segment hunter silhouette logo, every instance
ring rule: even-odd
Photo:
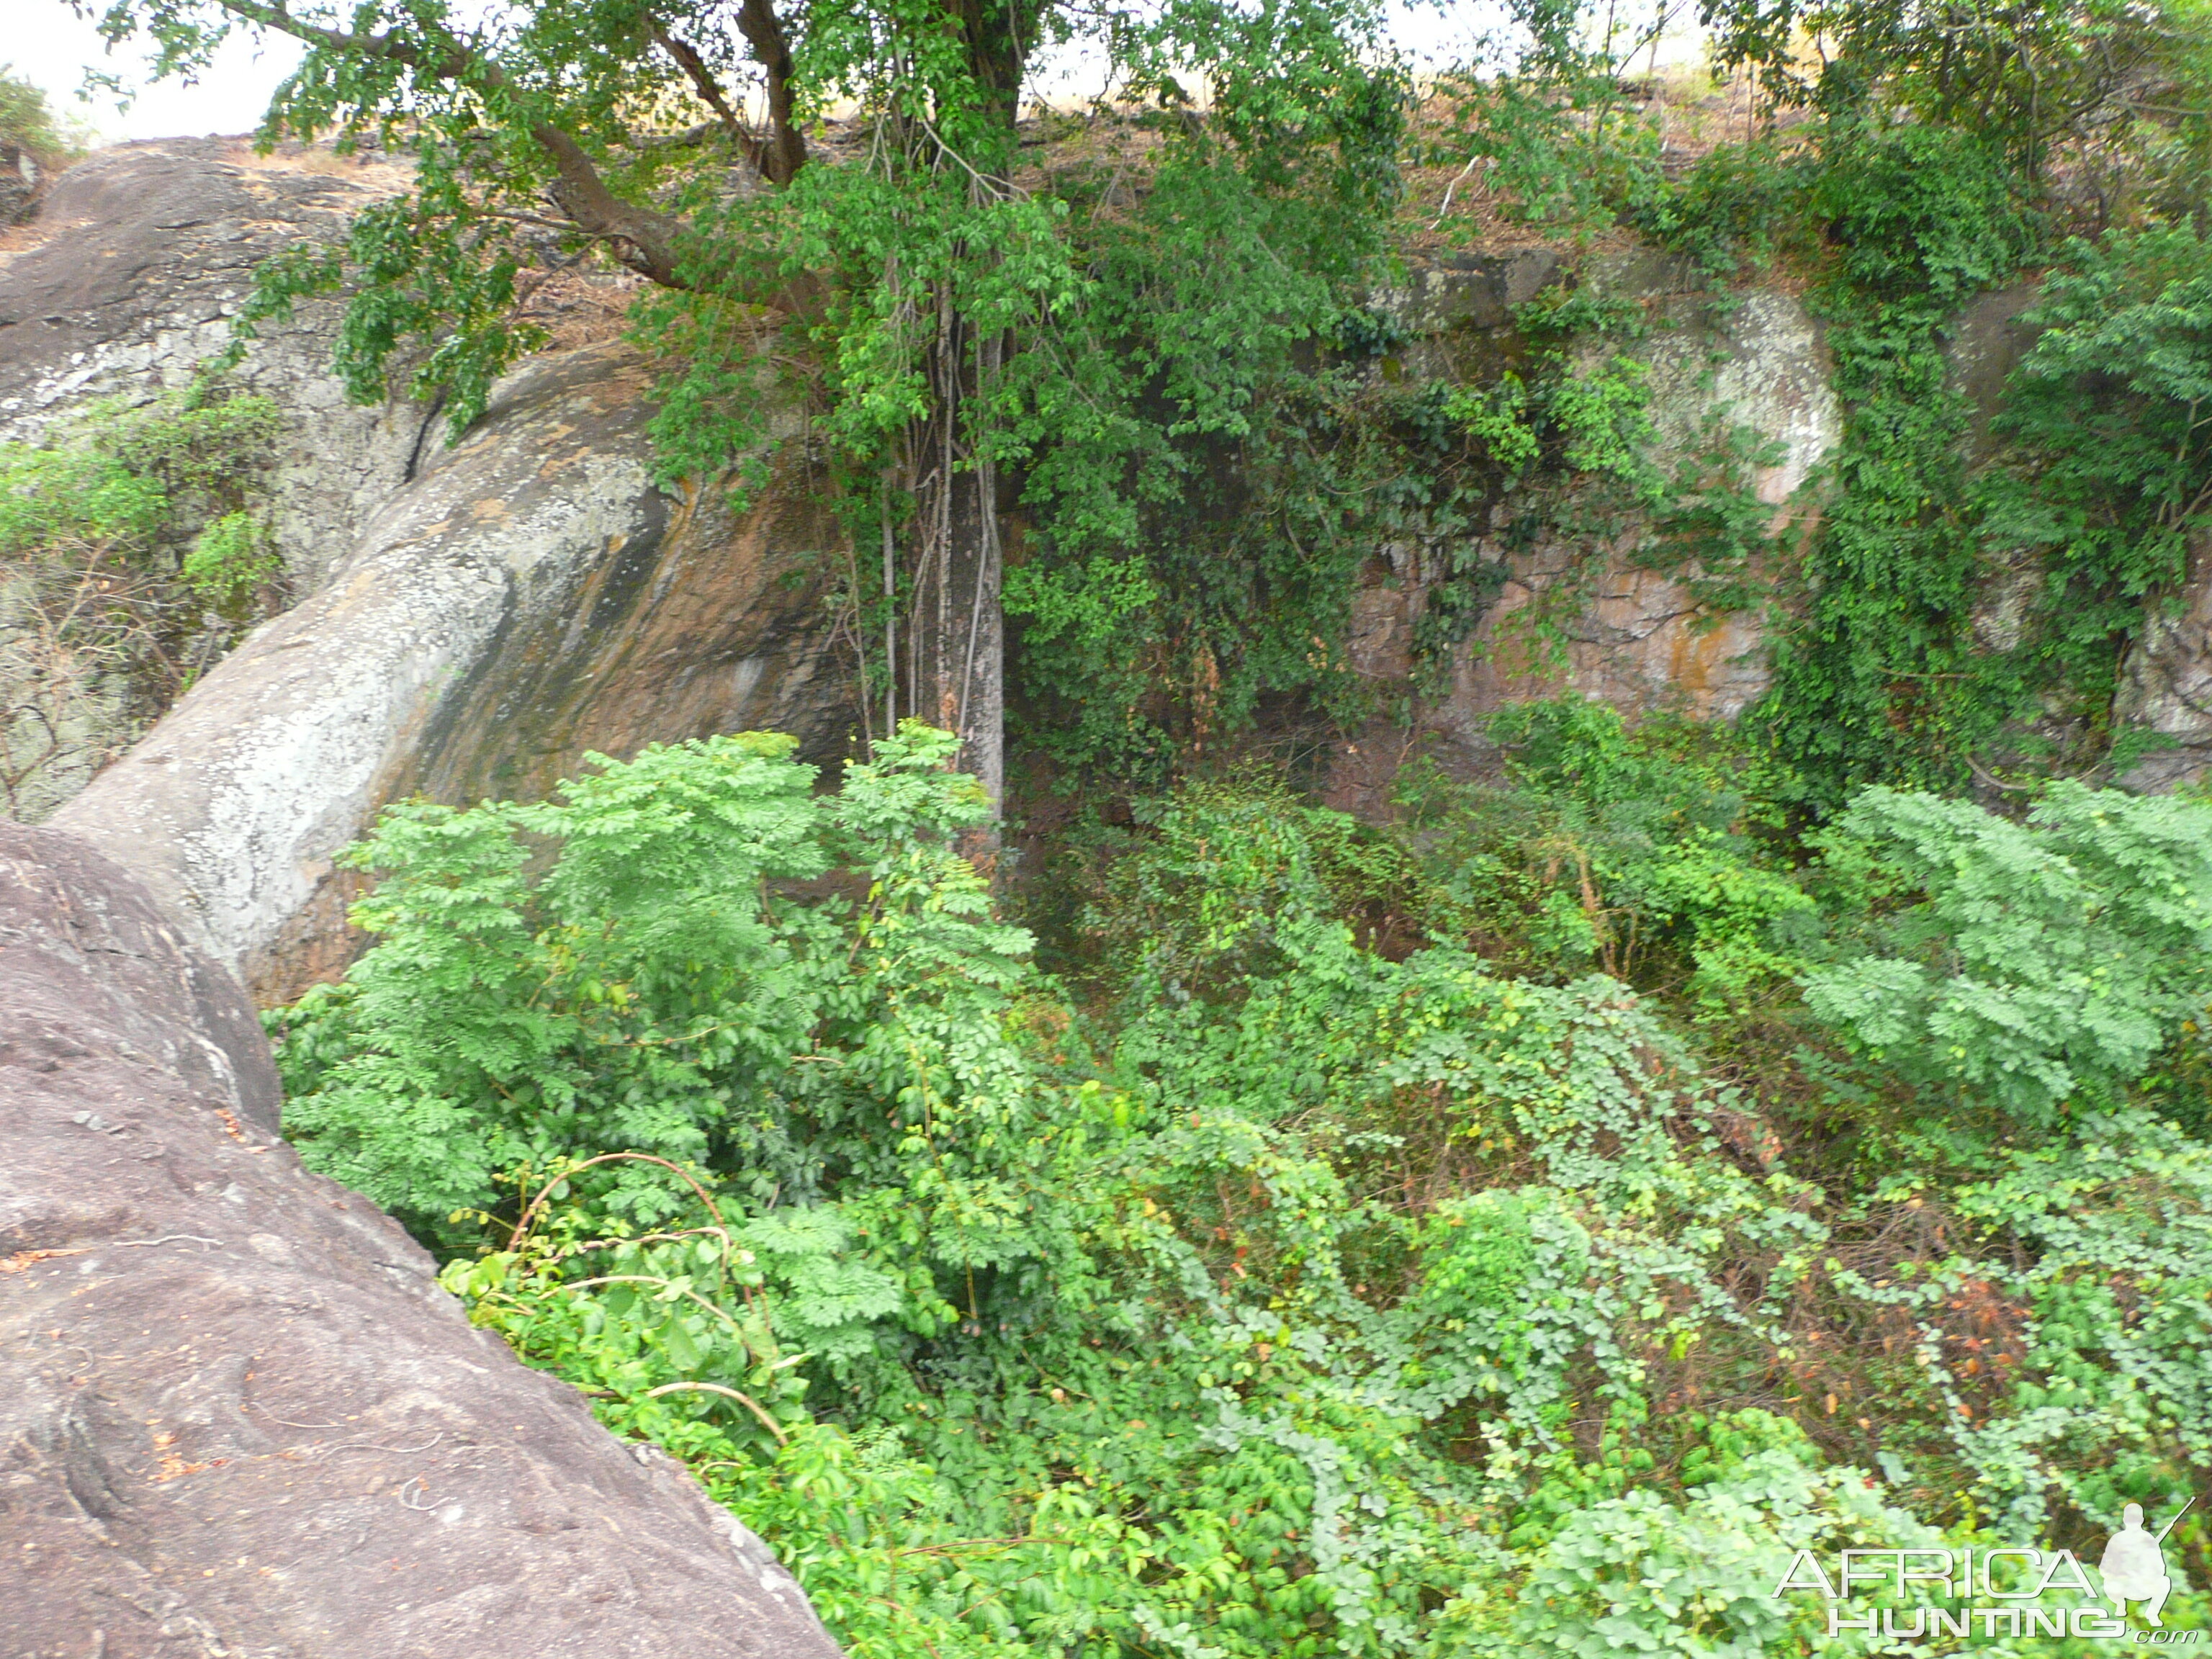
[[[2119,1617],[2125,1618],[2129,1601],[2141,1602],[2144,1619],[2153,1627],[2161,1627],[2160,1612],[2172,1589],[2172,1581],[2166,1571],[2162,1547],[2166,1537],[2194,1502],[2193,1496],[2154,1537],[2145,1529],[2141,1505],[2128,1504],[2123,1510],[2123,1529],[2111,1537],[2099,1565],[2106,1595]]]

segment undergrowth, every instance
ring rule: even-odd
[[[2163,1109],[2212,994],[2212,805],[2057,787],[2018,823],[1929,794],[1872,789],[1809,841],[1790,834],[1791,781],[1778,764],[1695,726],[1626,731],[1611,711],[1568,701],[1501,722],[1511,776],[1492,788],[1416,779],[1396,829],[1357,825],[1257,774],[1179,788],[1073,859],[1049,976],[953,846],[984,808],[944,735],[911,724],[823,794],[779,737],[720,738],[605,762],[543,806],[395,807],[350,861],[381,878],[356,915],[380,939],[346,979],[271,1017],[302,1152],[434,1240],[473,1317],[585,1391],[610,1427],[666,1446],[775,1547],[855,1655],[1421,1655],[1595,1651],[1594,1643],[1699,1655],[1861,1650],[1824,1635],[1818,1601],[1771,1595],[1798,1549],[2094,1540],[2130,1501],[2165,1516],[2212,1470],[2206,1146]],[[2167,1557],[2201,1575],[2203,1529],[2185,1520]]]

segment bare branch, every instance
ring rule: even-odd
[[[686,1380],[664,1384],[646,1391],[642,1397],[649,1399],[677,1392],[702,1392],[725,1396],[744,1405],[769,1429],[780,1444],[787,1443],[788,1435],[782,1426],[751,1397],[738,1390],[711,1382]]]
[[[659,285],[686,289],[694,284],[679,274],[678,244],[684,228],[681,222],[667,215],[623,201],[607,186],[586,153],[570,133],[540,120],[531,125],[531,136],[553,159],[557,174],[548,192],[560,207],[589,234],[608,237],[629,245],[617,254],[625,264]]]

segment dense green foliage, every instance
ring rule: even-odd
[[[1768,1596],[1796,1548],[2050,1535],[2106,1527],[2124,1500],[2169,1508],[2212,1464],[2212,1413],[2196,1357],[2212,1330],[2205,1249],[2212,1150],[2155,1115],[2145,1074],[2183,1055],[2202,1011],[2212,805],[2060,791],[2023,826],[1929,796],[1869,793],[1797,869],[1774,834],[1776,779],[1695,730],[1633,737],[1607,712],[1570,702],[1507,722],[1516,781],[1473,794],[1432,780],[1403,831],[1378,835],[1257,780],[1191,787],[1094,842],[1067,878],[1084,904],[1042,977],[951,844],[981,796],[941,763],[953,740],[914,725],[821,795],[780,738],[723,738],[605,763],[545,806],[398,807],[354,859],[384,878],[356,915],[381,940],[345,981],[272,1018],[304,1152],[459,1251],[446,1279],[527,1357],[586,1388],[611,1425],[670,1446],[782,1552],[856,1654],[1338,1654],[1594,1652],[1619,1639],[1692,1655],[1804,1651],[1819,1606]],[[1699,1054],[1717,1042],[1797,1047],[1792,1089],[1752,1093]]]
[[[2042,1126],[2069,1101],[2109,1105],[2179,1030],[2212,1000],[2212,858],[2202,806],[2166,800],[2136,800],[2060,781],[2017,823],[1997,818],[1965,802],[1871,789],[1855,801],[1830,838],[1831,867],[1860,878],[1859,860],[1884,883],[1902,880],[1911,902],[1885,908],[1880,953],[1812,974],[1806,986],[1808,1006],[1913,1081],[1938,1091],[1945,1085]]]
[[[289,1050],[315,1085],[293,1122],[350,1184],[427,1226],[456,1206],[489,1202],[495,1172],[586,1146],[753,1170],[759,1201],[819,1202],[827,1182],[896,1183],[908,1133],[884,1131],[872,1103],[907,1097],[915,1135],[963,1141],[945,1115],[990,1112],[997,1021],[1027,938],[990,921],[975,871],[949,850],[946,833],[978,815],[972,781],[943,771],[944,741],[921,732],[909,742],[886,741],[834,800],[817,800],[787,738],[719,738],[700,749],[658,749],[571,787],[567,803],[459,811],[425,805],[398,809],[359,861],[392,872],[361,918],[387,940],[343,989],[314,992],[293,1017],[387,1035],[357,1054],[310,1045]],[[787,904],[773,896],[777,884],[819,878],[834,868],[867,881],[866,902]],[[533,881],[525,836],[558,841],[561,860]],[[945,1164],[955,1208],[989,1206]],[[799,1052],[817,1054],[819,1066],[793,1070]],[[427,993],[445,1012],[426,1023]]]
[[[2113,714],[2120,665],[2146,615],[2173,603],[2191,538],[2207,526],[2203,247],[2212,38],[2203,9],[2062,3],[1967,15],[1876,4],[1808,6],[1705,6],[1719,63],[1753,70],[1785,118],[1685,163],[1668,161],[1665,121],[1632,95],[1627,76],[1661,16],[1609,8],[1599,29],[1571,8],[1526,11],[1532,49],[1466,85],[1421,156],[1484,167],[1497,214],[1581,237],[1623,222],[1688,258],[1716,283],[1778,262],[1802,281],[1832,356],[1846,432],[1804,499],[1814,529],[1782,554],[1729,490],[1659,503],[1661,562],[1692,572],[1706,602],[1766,611],[1776,640],[1774,685],[1753,720],[1799,775],[1802,808],[1825,816],[1870,781],[1954,790],[1998,771],[2123,776],[2147,743]],[[2037,275],[2050,267],[2039,303],[2017,325],[2033,335],[1995,421],[1969,397],[1951,351],[1978,297]],[[1722,462],[1751,440],[1739,432],[1711,452]]]
[[[2039,773],[2124,775],[2147,744],[2112,714],[2123,658],[2148,614],[2172,603],[2212,504],[2202,408],[2212,382],[2212,338],[2203,307],[2204,246],[2192,222],[2110,230],[2051,246],[2052,218],[1985,129],[1917,124],[1856,111],[1827,116],[1787,150],[1717,151],[1676,188],[1636,196],[1630,216],[1718,273],[1747,257],[1788,257],[1813,267],[1812,307],[1825,321],[1847,427],[1814,494],[1821,511],[1799,567],[1765,586],[1780,602],[1773,686],[1753,719],[1800,775],[1807,807],[1825,815],[1872,781],[1957,789],[2000,767]],[[2035,332],[1984,438],[1948,349],[1976,296],[2017,280],[2039,256],[2055,264],[2021,326]],[[1682,550],[1724,576],[1764,544],[1758,535],[1723,537],[1694,519]],[[1757,593],[1740,586],[1727,603],[1756,603]]]
[[[138,408],[112,399],[87,409],[37,445],[10,445],[0,456],[0,554],[15,560],[33,557],[39,549],[70,542],[112,544],[142,557],[152,556],[166,541],[186,540],[184,562],[222,558],[202,546],[228,549],[237,532],[229,526],[249,505],[276,428],[277,410],[266,397],[173,396]],[[226,588],[208,591],[210,599],[226,597]]]
[[[1968,758],[2017,708],[2020,694],[2011,666],[1976,648],[1970,625],[1980,551],[1965,500],[1966,398],[1953,386],[1941,347],[1942,328],[1963,301],[2011,276],[2027,239],[2002,168],[1975,136],[1938,129],[1904,127],[1835,135],[1836,155],[1811,178],[1809,192],[1844,248],[1826,296],[1840,392],[1851,405],[1845,447],[1836,465],[1837,498],[1806,578],[1814,590],[1805,621],[1776,655],[1776,688],[1765,712],[1782,750],[1823,779],[1831,806],[1844,789],[1879,778],[1943,787],[1963,781]]]
[[[1905,111],[1935,126],[1972,128],[2031,173],[2044,164],[2052,146],[2079,137],[2086,118],[2100,123],[2137,103],[2154,103],[2158,82],[2176,67],[2175,38],[2199,23],[2191,7],[2156,8],[2111,0],[2033,0],[2014,7],[1945,13],[1891,0],[1753,0],[1744,5],[1705,4],[1701,13],[1719,26],[1716,53],[1723,63],[1756,64],[1769,89],[1784,100],[1813,105],[1828,115],[1855,116],[1872,107]],[[1793,50],[1792,31],[1813,36],[1824,48],[1814,55]]]
[[[1352,312],[1337,325],[1347,359],[1270,389],[1273,402],[1209,474],[1145,513],[1138,556],[1106,544],[1084,558],[1020,565],[1009,574],[1007,608],[1023,622],[1012,672],[1025,699],[1018,732],[1031,750],[1062,765],[1155,784],[1172,775],[1180,757],[1249,730],[1265,702],[1301,698],[1354,720],[1374,702],[1352,674],[1340,645],[1359,571],[1380,544],[1410,549],[1427,594],[1416,641],[1424,680],[1445,678],[1450,658],[1494,599],[1505,570],[1478,551],[1482,537],[1494,532],[1525,542],[1571,514],[1593,521],[1652,483],[1642,365],[1620,354],[1599,365],[1574,365],[1559,337],[1571,331],[1540,305],[1523,314],[1529,335],[1544,343],[1489,388],[1406,382],[1374,372],[1393,342],[1385,320]]]
[[[2144,605],[2175,591],[2186,574],[2188,538],[2201,532],[2212,503],[2212,434],[2202,416],[2212,387],[2212,249],[2193,224],[2115,233],[2066,246],[2030,319],[2041,331],[2014,381],[1998,426],[2018,442],[2017,460],[1982,482],[1984,540],[2030,550],[2044,561],[2045,605],[2055,621],[2046,648],[2057,665],[2078,678],[2110,672],[2112,657],[2136,629]]]

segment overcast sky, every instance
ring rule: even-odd
[[[12,21],[0,36],[0,61],[46,91],[58,113],[87,121],[104,141],[251,131],[276,87],[297,61],[299,47],[274,34],[258,47],[245,38],[234,38],[195,86],[172,82],[142,89],[129,109],[118,112],[112,97],[102,94],[88,105],[75,97],[88,65],[118,73],[128,83],[143,83],[142,59],[134,47],[108,55],[92,24],[76,16],[65,0],[12,0]],[[1398,8],[1401,40],[1429,62],[1462,60],[1476,30],[1496,21],[1494,5],[1479,3]],[[1055,94],[1065,86],[1080,94],[1084,77],[1079,67],[1072,76],[1041,77]],[[1662,57],[1674,61],[1691,55],[1687,41],[1669,44]]]
[[[248,131],[255,125],[276,85],[297,61],[298,48],[274,36],[260,52],[242,39],[228,41],[218,62],[191,88],[173,82],[141,91],[129,111],[118,113],[110,96],[83,105],[74,95],[88,65],[117,72],[132,84],[143,82],[140,58],[131,48],[109,57],[92,24],[76,17],[63,0],[15,0],[8,27],[0,33],[0,61],[46,91],[58,114],[85,119],[106,140]]]

